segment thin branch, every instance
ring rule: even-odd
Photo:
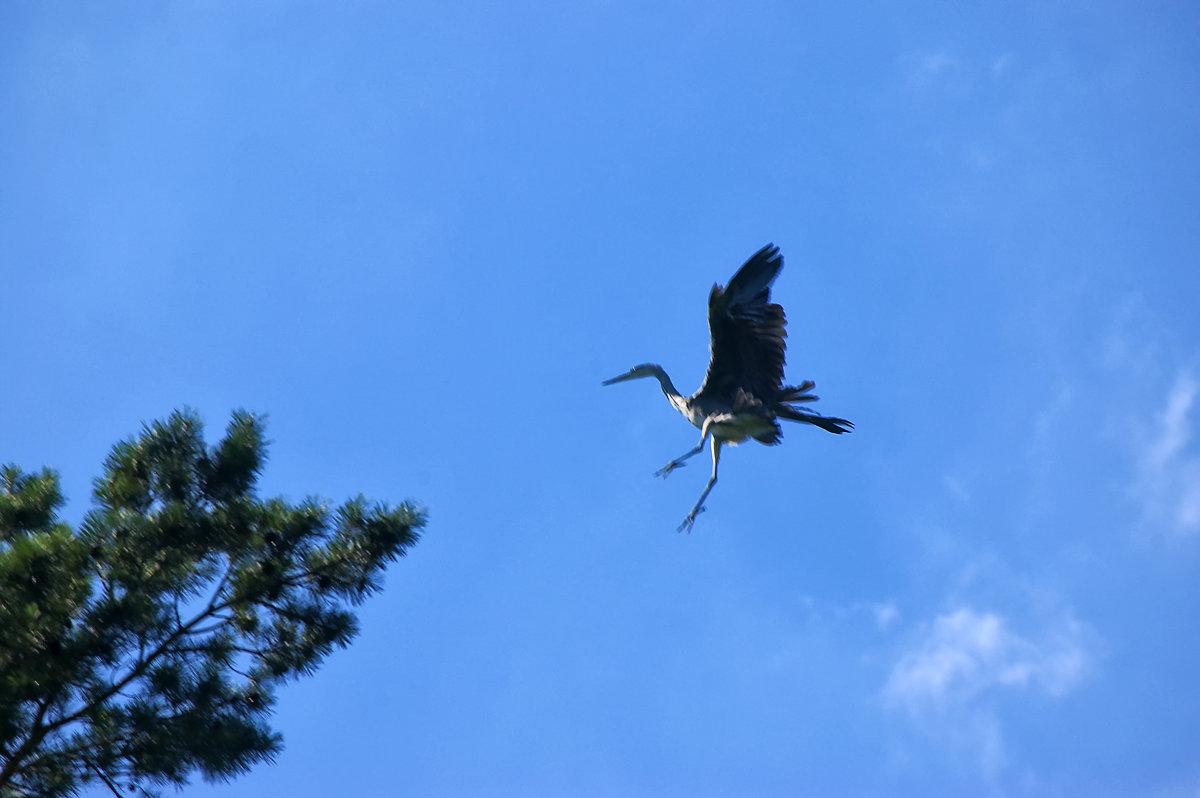
[[[89,760],[85,760],[85,763],[89,769],[91,769],[110,790],[115,795],[119,798],[125,798],[119,789],[99,767]]]
[[[24,743],[16,748],[12,756],[5,762],[4,766],[0,771],[0,785],[7,784],[13,775],[23,770],[22,760],[34,752],[51,729],[41,725],[52,701],[49,697],[43,702],[39,702],[37,711],[30,727],[30,734]]]
[[[233,620],[231,616],[219,615],[213,615],[219,622],[208,626],[190,629],[184,635],[205,635],[216,631],[229,624]]]
[[[243,671],[231,665],[227,666],[230,671],[242,677],[248,681],[254,681],[254,678],[250,674]]]
[[[248,655],[261,657],[265,655],[266,651],[263,649],[238,646],[235,645],[230,648],[236,652],[246,654]]]
[[[232,560],[227,557],[226,569],[213,592],[214,598],[220,596],[230,580],[234,568]]]

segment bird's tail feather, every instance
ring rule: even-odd
[[[780,394],[777,401],[782,402],[809,402],[816,401],[819,397],[809,392],[815,387],[815,382],[811,380],[805,380],[800,386],[783,386],[780,390]]]
[[[784,404],[778,404],[775,409],[777,416],[788,420],[807,423],[817,426],[831,433],[838,434],[851,431],[854,427],[853,423],[844,419],[824,416],[814,413],[799,410]]]

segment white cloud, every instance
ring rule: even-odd
[[[1155,528],[1176,535],[1191,535],[1200,532],[1200,456],[1192,442],[1192,419],[1200,392],[1200,384],[1189,370],[1181,370],[1177,374],[1148,435],[1141,445],[1136,493],[1143,505],[1145,520]]]
[[[901,655],[890,673],[884,693],[887,706],[904,708],[914,717],[949,711],[968,705],[983,692],[1018,689],[1035,689],[1051,696],[1059,696],[1073,688],[1084,674],[1088,660],[1078,623],[1069,617],[1061,620],[1036,641],[1015,632],[1001,615],[963,607],[938,617],[924,629],[914,645]]]
[[[1006,52],[992,59],[990,66],[990,70],[992,77],[998,80],[1002,78],[1007,74],[1011,67],[1013,62],[1013,58],[1012,54]]]
[[[1004,79],[1012,70],[1014,59],[1011,53],[1005,52],[988,60],[977,55],[962,56],[947,46],[928,49],[908,51],[900,56],[899,61],[902,73],[908,89],[913,92],[934,97],[949,97],[965,99],[971,96],[977,80],[985,75],[996,81]]]
[[[942,483],[947,493],[955,499],[960,505],[969,505],[972,501],[972,494],[963,478],[950,474],[945,474],[942,478]]]
[[[943,50],[938,50],[929,52],[912,54],[912,65],[917,73],[932,77],[960,67],[959,59]]]
[[[922,625],[892,666],[883,693],[884,706],[896,712],[938,749],[943,760],[974,770],[988,782],[998,783],[1008,764],[999,697],[1035,694],[1051,699],[1065,695],[1082,682],[1092,660],[1083,628],[1070,614],[1063,614],[1034,635],[1017,632],[1010,621],[998,613],[961,606]]]
[[[899,611],[895,604],[890,602],[878,604],[870,606],[874,615],[877,628],[884,630],[891,626],[899,617]]]
[[[1140,508],[1140,531],[1152,540],[1193,539],[1200,534],[1200,445],[1193,434],[1200,407],[1199,351],[1178,346],[1181,336],[1161,320],[1138,294],[1127,297],[1118,308],[1101,354],[1108,382],[1105,389],[1110,404],[1107,421],[1108,435],[1130,454],[1127,496]]]
[[[1159,419],[1159,433],[1147,451],[1148,463],[1151,468],[1158,470],[1168,467],[1182,452],[1189,440],[1191,431],[1188,415],[1196,399],[1197,389],[1196,380],[1186,373],[1180,373],[1177,378],[1167,397],[1166,406]]]
[[[900,61],[905,80],[909,89],[920,94],[933,93],[939,95],[946,92],[952,96],[965,97],[971,92],[971,75],[958,56],[943,48],[929,50],[909,52],[901,56]]]

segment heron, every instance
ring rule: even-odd
[[[671,405],[702,433],[698,445],[654,473],[664,478],[703,450],[705,443],[711,438],[712,472],[702,494],[677,530],[690,532],[717,480],[721,448],[726,444],[735,445],[750,438],[770,446],[781,442],[782,431],[778,419],[807,423],[837,435],[851,431],[854,425],[845,419],[820,415],[797,406],[819,399],[812,392],[815,382],[807,379],[797,386],[782,385],[786,343],[786,318],[782,306],[770,302],[770,288],[782,268],[783,259],[778,247],[768,243],[741,266],[725,288],[715,283],[709,295],[710,360],[704,382],[696,393],[688,397],[681,395],[661,365],[645,362],[601,384],[608,385],[635,379],[654,377]]]

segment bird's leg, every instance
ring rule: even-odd
[[[713,467],[712,474],[704,490],[693,508],[677,530],[681,532],[686,530],[689,534],[698,514],[704,511],[703,503],[717,481],[720,450],[722,443],[715,435],[711,444]]]
[[[702,451],[708,435],[707,429],[702,434],[701,440],[694,449],[675,459],[662,468],[655,472],[655,476],[666,478],[673,470],[684,465],[686,460]]]

